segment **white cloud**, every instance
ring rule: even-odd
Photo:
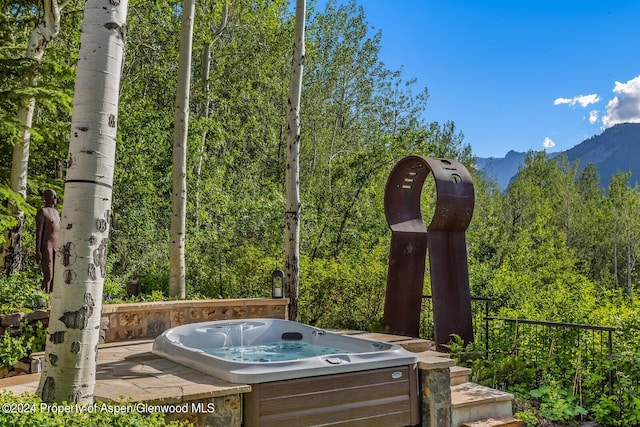
[[[547,137],[546,136],[543,142],[543,147],[546,148],[551,148],[555,147],[556,144],[551,138]]]
[[[572,106],[578,104],[583,108],[589,105],[594,104],[600,101],[602,99],[596,94],[590,94],[588,95],[580,95],[573,98],[558,98],[554,101],[554,105],[568,104]]]
[[[591,95],[587,95],[583,96],[583,95],[574,98],[583,108],[588,106],[589,105],[597,103],[602,99],[596,94],[589,94]]]
[[[589,114],[589,122],[590,124],[594,124],[598,121],[599,115],[599,111],[597,110],[591,110]]]
[[[640,123],[640,75],[625,83],[615,82],[615,86],[613,92],[620,95],[615,97],[606,105],[606,114],[603,115],[602,120],[604,126],[609,127],[621,123]]]
[[[556,98],[558,99],[554,100],[554,105],[569,104],[571,104],[572,100],[573,99],[565,98]]]

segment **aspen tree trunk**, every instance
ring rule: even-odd
[[[125,40],[125,25],[128,0],[88,0],[85,4],[81,36],[81,46],[78,60],[64,202],[60,227],[60,246],[56,251],[53,289],[44,367],[37,392],[45,402],[91,403],[93,398],[99,337],[103,283],[106,272],[106,257],[111,209],[113,172],[115,158],[119,87]]]
[[[285,243],[285,275],[284,280],[285,294],[290,300],[288,314],[290,320],[297,321],[298,309],[299,279],[300,211],[301,205],[299,187],[299,163],[300,141],[300,112],[303,68],[305,55],[305,48],[304,39],[306,4],[305,0],[296,0],[296,14],[292,64],[291,69],[287,121],[287,140],[286,173],[285,177],[286,183]]]
[[[220,26],[212,28],[213,41],[204,43],[201,63],[202,82],[204,87],[205,102],[204,103],[204,116],[207,120],[210,115],[210,72],[212,56],[211,51],[212,45],[225,29],[228,22],[229,0],[225,0]],[[206,153],[206,149],[208,134],[208,130],[205,126],[202,137],[200,146],[198,150],[198,161],[196,169],[194,202],[196,213],[200,211],[200,183],[202,167]],[[197,214],[195,221],[196,228],[199,228],[199,215]],[[213,6],[214,2],[210,4]]]
[[[31,98],[18,109],[17,116],[19,122],[24,128],[22,134],[13,149],[10,182],[11,189],[25,199],[27,195],[27,181],[30,146],[31,129],[33,122],[33,117],[36,103],[35,98]],[[68,4],[68,0],[60,4],[55,0],[44,0],[37,11],[38,20],[35,27],[31,33],[24,58],[37,62],[41,61],[46,45],[60,32],[60,19],[63,8]],[[5,231],[5,241],[2,248],[2,258],[5,272],[10,273],[21,270],[22,254],[21,244],[22,236],[22,227],[24,220],[24,213],[15,206],[9,206],[17,222],[15,226]],[[28,77],[27,86],[36,86],[35,74],[33,74]]]
[[[185,242],[187,190],[186,185],[186,154],[188,131],[190,82],[193,26],[195,11],[195,0],[184,0],[182,12],[179,57],[178,80],[176,96],[173,156],[173,165],[172,176],[173,180],[170,252],[169,294],[173,297],[177,296],[182,299],[186,298],[185,283]]]
[[[628,228],[627,233],[627,240],[626,244],[627,248],[627,268],[626,281],[626,285],[625,292],[630,299],[632,296],[632,277],[633,265],[634,263],[632,259],[632,239],[631,232]],[[631,227],[631,224],[628,225]]]
[[[205,97],[203,117],[208,120],[210,113],[210,86],[209,81],[210,77],[211,55],[211,43],[203,43],[203,51],[201,59],[201,65],[202,81],[204,88],[204,99]],[[208,129],[205,127],[202,134],[201,143],[198,149],[198,155],[197,164],[195,172],[195,181],[194,204],[196,213],[195,220],[195,227],[199,229],[200,195],[200,183],[202,171],[202,166],[204,162],[208,133]]]

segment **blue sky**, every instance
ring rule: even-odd
[[[403,66],[405,80],[416,76],[419,87],[427,87],[430,94],[425,120],[442,122],[453,120],[478,157],[502,157],[510,150],[520,151],[537,150],[560,151],[569,149],[615,123],[640,121],[640,0],[634,0],[395,0],[356,0],[364,9],[369,25],[382,32],[381,59],[389,69],[396,70]]]

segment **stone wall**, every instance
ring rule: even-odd
[[[100,339],[101,343],[141,339],[153,339],[169,328],[184,324],[217,320],[261,318],[287,319],[287,309],[288,299],[213,299],[211,300],[190,300],[147,302],[119,304],[106,304],[102,305]],[[42,310],[37,310],[27,314],[22,312],[0,315],[0,340],[5,333],[15,337],[21,333],[20,325],[24,323],[34,326],[39,322],[46,328],[49,322],[49,312]],[[39,371],[38,359],[32,357],[31,363],[27,357],[11,368],[0,366],[0,378]]]
[[[101,342],[113,342],[137,339],[149,339],[157,337],[165,330],[175,326],[186,324],[206,321],[236,319],[264,318],[287,319],[287,299],[216,299],[209,300],[169,301],[120,304],[108,304],[102,306],[101,331]]]
[[[20,326],[25,323],[32,326],[36,326],[40,322],[45,328],[48,324],[49,314],[44,310],[35,310],[27,314],[23,312],[17,312],[4,315],[0,315],[0,338],[6,333],[12,336],[15,336],[20,333]]]

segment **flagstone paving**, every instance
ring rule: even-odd
[[[244,384],[233,384],[151,354],[152,340],[133,341],[102,344],[99,349],[94,396],[95,401],[119,401],[123,398],[131,398],[134,402],[141,401],[152,403],[175,403],[223,396],[251,391],[251,386]],[[0,380],[0,389],[11,391],[15,394],[21,394],[26,391],[35,393],[40,379],[40,374],[28,374]]]

